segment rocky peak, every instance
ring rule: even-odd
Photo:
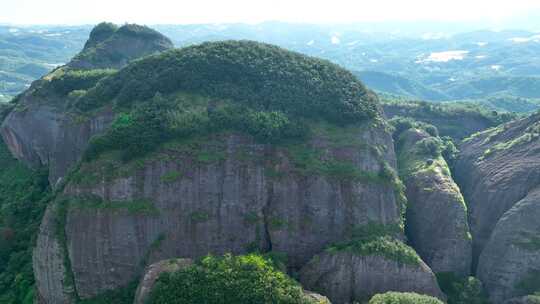
[[[160,33],[148,27],[134,24],[128,24],[118,27],[111,23],[100,23],[91,31],[89,39],[86,43],[83,50],[68,64],[69,67],[77,69],[116,68],[117,69],[123,67],[129,62],[135,59],[158,52],[173,48],[172,41]]]

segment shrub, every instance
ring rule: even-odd
[[[116,70],[108,69],[80,70],[65,70],[64,68],[60,68],[51,75],[54,76],[44,83],[44,88],[43,92],[46,94],[51,90],[62,96],[67,96],[71,92],[75,90],[86,90],[96,85],[99,80],[107,76],[114,74]]]
[[[120,114],[105,134],[94,137],[90,140],[89,147],[85,153],[85,159],[89,160],[93,159],[106,150],[122,149],[123,160],[129,160],[143,155],[151,151],[171,137],[171,131],[167,125],[167,121],[163,119],[166,108],[157,103],[146,103],[138,106],[129,114]]]
[[[371,255],[384,257],[384,258],[395,261],[402,264],[413,265],[418,265],[421,261],[419,256],[413,249],[402,242],[390,236],[382,236],[366,239],[356,239],[352,241],[340,244],[334,245],[328,248],[328,252],[333,253],[343,251],[351,252],[358,255],[365,256]]]
[[[441,300],[430,296],[413,293],[389,292],[375,295],[367,304],[444,304]]]
[[[149,304],[167,304],[171,303],[196,304],[250,303],[265,304],[288,304],[305,303],[302,288],[285,274],[279,271],[274,267],[274,263],[258,255],[252,254],[251,255],[239,256],[226,255],[222,257],[207,256],[194,265],[174,273],[161,275],[150,295]]]
[[[429,137],[423,139],[416,143],[416,145],[419,149],[421,153],[431,156],[435,158],[441,155],[442,149],[442,143],[440,139],[435,137]]]
[[[483,290],[482,283],[477,279],[473,277],[459,277],[450,272],[445,272],[443,273],[437,273],[437,280],[441,289],[448,297],[448,304],[485,304],[489,303],[485,291]]]
[[[442,151],[441,153],[443,157],[448,163],[451,167],[459,154],[459,151],[450,137],[446,136],[441,138],[442,142]]]

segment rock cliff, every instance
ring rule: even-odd
[[[540,289],[540,224],[537,219],[540,214],[540,190],[536,188],[506,212],[498,222],[488,242],[479,259],[478,277],[483,281],[493,303],[503,303],[508,299],[533,294]]]
[[[445,297],[439,288],[434,274],[425,263],[419,258],[415,261],[400,261],[398,257],[386,257],[379,247],[378,251],[368,254],[360,254],[352,250],[333,251],[331,250],[318,255],[301,270],[300,280],[304,287],[328,296],[332,303],[343,304],[367,301],[376,294],[392,291],[413,292],[430,295],[444,299]]]
[[[453,272],[459,276],[467,276],[470,272],[472,255],[471,240],[467,219],[467,209],[463,198],[459,189],[453,180],[446,162],[437,149],[440,144],[440,140],[419,129],[409,129],[401,134],[397,143],[399,159],[400,174],[406,186],[407,205],[406,218],[406,233],[411,245],[434,272]]]
[[[101,25],[92,35],[83,52],[69,64],[38,81],[17,99],[15,108],[2,125],[1,133],[13,154],[29,165],[49,167],[51,184],[56,186],[58,194],[46,212],[34,252],[34,269],[41,303],[68,303],[97,296],[107,291],[123,287],[137,280],[148,263],[169,258],[195,258],[211,253],[217,254],[276,251],[287,254],[289,270],[298,270],[325,247],[350,237],[357,227],[372,223],[397,227],[402,224],[403,196],[395,171],[396,163],[392,139],[374,96],[348,72],[330,63],[262,44],[247,41],[211,43],[166,52],[136,61],[117,71],[92,69],[83,71],[74,68],[103,68],[100,64],[80,65],[89,48],[111,48],[111,37],[125,34],[122,29]],[[151,39],[143,49],[162,50]],[[105,67],[119,67],[128,61],[108,62]],[[147,36],[147,30],[128,34]]]
[[[539,280],[534,276],[540,268],[538,262],[540,253],[535,246],[538,224],[535,216],[538,212],[538,187],[540,183],[540,165],[538,154],[540,150],[538,138],[540,134],[539,114],[535,114],[477,134],[466,140],[460,147],[461,153],[456,165],[455,176],[469,205],[469,218],[473,239],[473,253],[477,274],[484,284],[494,303],[502,303],[510,298],[532,294],[540,288],[534,284]]]
[[[529,117],[520,119],[476,134],[470,138],[466,139],[459,147],[461,153],[455,165],[454,175],[468,204],[469,222],[473,238],[473,264],[477,265],[479,257],[499,219],[512,207],[540,184],[540,162],[537,154],[540,150],[538,138],[539,134],[538,127],[540,117],[536,114]]]

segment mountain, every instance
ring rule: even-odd
[[[335,303],[395,301],[437,303],[495,303],[527,300],[536,298],[540,256],[537,242],[537,160],[538,114],[526,116],[494,111],[477,104],[409,102],[399,99],[383,101],[353,73],[332,62],[270,44],[247,40],[210,41],[174,48],[169,38],[146,26],[102,23],[90,31],[89,39],[74,58],[34,82],[9,102],[0,104],[0,301],[8,303],[141,303],[174,303],[180,300],[187,303]],[[394,91],[416,93],[431,91],[417,79],[407,81],[386,72],[363,73]],[[489,99],[493,104],[504,105],[504,101]]]
[[[79,70],[71,62],[45,76],[15,100],[16,105],[2,124],[1,133],[11,152],[29,166],[49,166],[49,181],[58,194],[50,200],[41,225],[33,262],[39,296],[44,303],[66,303],[100,297],[112,290],[129,288],[147,263],[175,257],[198,258],[210,252],[215,254],[277,251],[287,254],[287,267],[297,270],[325,246],[354,237],[352,227],[375,225],[396,227],[390,238],[399,243],[402,203],[403,195],[395,171],[395,157],[391,137],[382,119],[377,100],[351,73],[329,62],[295,53],[270,45],[247,41],[226,41],[170,50],[136,60],[117,70]],[[153,45],[154,39],[145,35],[145,31],[137,31],[147,47]]]

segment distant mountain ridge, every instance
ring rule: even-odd
[[[275,44],[293,51],[330,60],[346,68],[363,74],[359,77],[375,90],[414,99],[433,101],[475,99],[506,96],[513,98],[539,98],[539,93],[533,89],[540,74],[540,37],[537,32],[524,30],[472,30],[474,26],[469,25],[446,31],[441,24],[417,24],[413,27],[405,27],[400,31],[392,30],[400,28],[395,24],[367,24],[329,25],[297,24],[278,22],[266,22],[254,25],[236,24],[158,25],[153,28],[169,37],[176,46],[184,46],[209,41],[236,39],[246,39]],[[87,26],[73,27],[22,27],[0,26],[0,100],[6,101],[27,87],[32,81],[57,65],[66,62],[82,48],[91,28]],[[513,110],[511,105],[505,110]]]

